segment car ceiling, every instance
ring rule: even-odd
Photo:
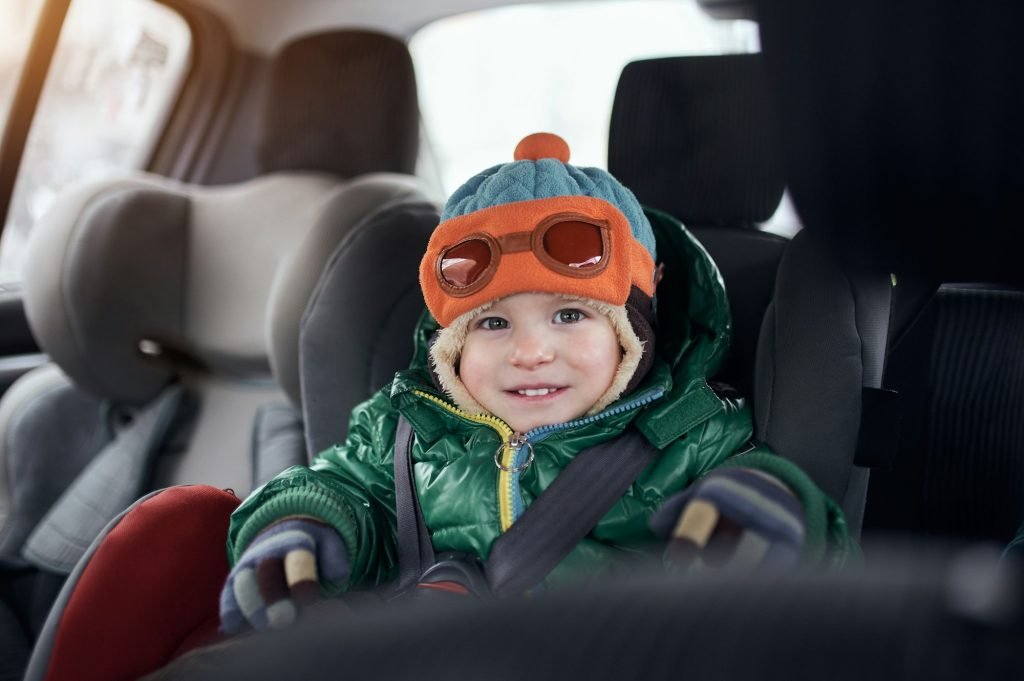
[[[527,0],[512,2],[505,0],[290,0],[286,3],[279,0],[191,0],[194,4],[206,7],[225,20],[238,43],[257,53],[269,54],[295,36],[339,26],[356,26],[373,29],[407,38],[424,25],[436,19],[451,15],[510,4],[532,4]]]

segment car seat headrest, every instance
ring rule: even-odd
[[[189,187],[154,177],[140,176],[85,186],[62,195],[53,208],[33,229],[26,258],[25,307],[32,331],[42,348],[80,388],[100,397],[137,405],[151,399],[172,377],[185,370],[205,370],[237,376],[259,375],[270,378],[264,334],[265,309],[273,274],[287,243],[301,236],[324,195],[338,184],[327,176],[277,175],[226,188]]]
[[[282,389],[302,412],[308,451],[311,455],[345,439],[350,411],[389,382],[398,370],[408,367],[414,350],[414,328],[425,307],[418,283],[418,264],[441,214],[437,205],[416,191],[395,192],[395,199],[366,211],[363,220],[341,229],[344,203],[328,206],[321,221],[285,259],[278,272],[271,297],[268,325],[273,373]]]
[[[350,177],[372,172],[414,173],[419,141],[419,115],[416,85],[411,56],[405,44],[399,40],[379,33],[357,30],[346,30],[305,36],[285,46],[272,63],[257,152],[261,173],[288,170],[314,170]]]
[[[426,201],[426,195],[416,178],[392,174],[372,174],[353,181],[326,202],[318,219],[305,237],[284,256],[273,283],[267,309],[267,341],[270,363],[274,377],[296,408],[302,405],[299,357],[300,329],[306,310],[333,253],[352,241],[360,231],[375,228],[374,216],[391,205]],[[349,328],[341,327],[335,337],[332,352],[369,353],[373,348],[343,347],[347,341],[362,337],[360,328],[370,323],[361,320],[362,308],[381,300],[377,297],[385,280],[395,277],[394,262],[381,255],[374,264],[377,268],[371,276],[349,281],[353,294],[364,303],[353,310],[336,310],[331,313],[345,319]],[[411,248],[423,250],[420,246],[391,241],[390,246],[396,252]],[[327,360],[322,369],[336,380],[341,380],[334,374],[332,361]]]
[[[766,53],[766,75],[776,91],[785,139],[791,195],[806,229],[825,232],[848,262],[871,266],[888,259],[893,269],[925,269],[935,281],[1024,284],[1017,243],[1024,180],[1024,128],[1021,124],[1024,96],[1020,65],[1021,43],[1012,28],[1024,24],[1024,3],[989,0],[967,4],[912,0],[896,3],[793,1],[759,3],[759,26]],[[827,25],[841,30],[818,30]]]
[[[689,226],[724,224],[744,226],[768,220],[778,206],[785,188],[783,158],[778,138],[777,121],[765,79],[760,54],[662,58],[632,62],[623,69],[616,91],[609,134],[608,170],[632,190],[643,204],[669,212]]]

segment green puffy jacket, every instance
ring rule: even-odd
[[[383,583],[397,576],[396,518],[393,473],[393,448],[398,414],[406,416],[416,434],[412,450],[415,480],[424,518],[437,551],[466,551],[486,559],[493,541],[512,524],[579,451],[618,436],[629,426],[637,429],[662,452],[591,532],[549,576],[548,582],[602,575],[632,558],[647,554],[656,541],[647,525],[649,516],[669,497],[717,466],[743,466],[761,469],[784,481],[802,502],[808,528],[804,556],[809,561],[841,562],[857,548],[849,538],[841,512],[796,466],[753,443],[750,408],[744,400],[719,396],[707,383],[724,361],[731,334],[730,314],[721,275],[703,248],[671,216],[649,211],[666,273],[659,287],[659,320],[656,364],[640,386],[601,413],[564,424],[538,428],[526,434],[534,449],[535,462],[521,472],[504,472],[495,465],[494,457],[512,431],[495,417],[461,413],[433,384],[428,369],[427,343],[437,324],[426,314],[417,329],[417,351],[410,369],[398,373],[391,383],[352,412],[348,441],[322,452],[309,467],[292,467],[254,492],[233,515],[227,546],[232,565],[259,530],[282,518],[297,515],[317,516],[336,528],[347,546],[351,563],[350,584],[325,584],[332,591]],[[526,448],[503,447],[504,467],[512,470],[524,462]]]

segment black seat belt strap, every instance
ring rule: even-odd
[[[597,524],[600,520],[625,493],[643,470],[654,460],[659,451],[639,431],[629,430],[622,436],[582,451],[569,463],[550,485],[528,508],[509,530],[496,540],[488,557],[486,571],[492,591],[499,596],[523,593],[543,580]]]
[[[596,525],[660,451],[637,431],[630,430],[620,437],[582,451],[575,457],[507,532],[495,541],[486,564],[486,571],[491,590],[500,596],[525,592],[543,580],[548,574]],[[435,563],[435,555],[417,498],[412,471],[411,445],[413,437],[412,427],[404,417],[399,417],[394,454],[400,592],[416,584],[423,572]]]
[[[403,590],[414,585],[419,579],[425,569],[434,564],[435,558],[431,540],[418,502],[413,475],[411,450],[414,433],[410,423],[404,416],[400,416],[397,424],[394,454],[394,475],[396,494],[396,508],[399,563],[399,589]]]

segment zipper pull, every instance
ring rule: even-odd
[[[506,442],[499,445],[494,455],[494,460],[495,464],[501,471],[509,473],[517,473],[525,470],[530,467],[534,460],[534,450],[532,445],[528,440],[526,434],[517,432],[511,434]],[[524,446],[528,448],[528,456],[526,461],[522,464],[518,466],[506,467],[501,463],[502,456],[507,447],[513,452],[517,452]],[[513,455],[513,462],[515,458]]]

